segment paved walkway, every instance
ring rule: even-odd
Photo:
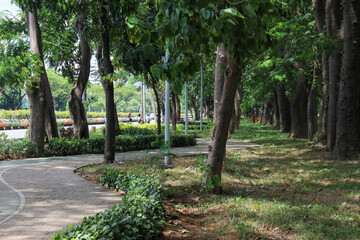
[[[90,216],[111,207],[116,203],[121,202],[121,196],[114,192],[106,190],[97,185],[82,178],[74,173],[75,168],[92,163],[99,163],[103,161],[103,155],[85,155],[36,159],[17,160],[0,162],[0,240],[25,239],[49,239],[53,233],[64,230],[70,225],[80,222],[84,216]],[[193,155],[208,152],[208,140],[198,139],[198,145],[191,147],[174,148],[170,151],[178,156]],[[228,142],[227,146],[227,150],[254,147],[258,145],[248,143],[234,142]],[[116,153],[116,160],[137,158],[143,155],[141,152]],[[158,154],[154,151],[147,154],[152,155]]]

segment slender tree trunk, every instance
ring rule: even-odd
[[[196,101],[196,96],[192,96],[190,97],[191,103],[192,105],[194,110],[195,120],[200,120],[200,113],[198,103],[197,99]]]
[[[278,104],[280,119],[280,125],[282,132],[290,132],[291,128],[291,123],[290,104],[289,100],[287,97],[285,93],[285,88],[277,83],[275,83],[275,87],[277,95]]]
[[[360,97],[360,70],[359,66],[360,60],[360,1],[343,0],[344,14],[344,38],[343,57],[340,82],[339,96],[338,101],[336,143],[334,152],[335,152],[339,159],[356,159],[359,157],[360,149]]]
[[[312,141],[315,134],[317,130],[317,121],[318,123],[317,114],[317,104],[318,80],[320,77],[321,73],[321,69],[315,68],[314,71],[314,77],[313,82],[310,87],[308,97],[307,112],[308,138],[309,141]]]
[[[154,114],[156,115],[157,129],[157,134],[160,135],[161,133],[161,105],[159,96],[157,88],[156,89],[155,79],[152,74],[150,70],[149,69],[151,79],[152,81],[152,87],[154,91],[156,101],[157,105],[157,114],[154,110]]]
[[[216,119],[220,102],[224,83],[224,72],[222,68],[227,62],[227,60],[225,48],[225,44],[222,43],[217,49],[217,55],[215,69],[215,77],[214,98],[214,110],[213,121],[216,122]],[[194,108],[195,112],[195,116],[196,115],[196,111]]]
[[[111,62],[110,53],[110,40],[109,33],[107,29],[107,17],[106,10],[101,6],[102,34],[101,32],[102,42],[102,54],[100,48],[98,52],[99,55],[97,56],[101,74],[102,78],[102,84],[105,92],[106,110],[106,131],[105,142],[104,161],[108,163],[114,162],[115,158],[115,150],[114,146],[115,140],[115,118],[114,91],[114,87],[112,79],[105,78],[114,72],[114,70]],[[99,64],[102,59],[103,64]]]
[[[278,100],[276,91],[275,89],[274,94],[275,96],[273,102],[273,115],[272,113],[273,118],[272,123],[273,121],[273,127],[278,128],[279,128],[280,114],[279,115]]]
[[[208,104],[208,100],[207,102],[206,98],[203,99],[204,103],[203,101],[204,111],[204,118],[206,119],[210,118],[210,110]]]
[[[230,131],[229,129],[230,134],[232,134],[236,131],[235,130],[239,129],[240,119],[241,115],[241,111],[240,107],[241,101],[240,89],[238,87],[236,90],[235,96],[235,100],[233,113],[232,118],[230,124]]]
[[[69,95],[69,102],[68,100],[70,114],[73,121],[74,133],[74,138],[89,138],[89,132],[85,108],[82,101],[82,97],[89,78],[90,72],[90,68],[91,54],[90,47],[88,43],[83,34],[83,21],[82,16],[78,15],[76,21],[76,26],[78,34],[80,39],[81,55],[80,72],[77,80]]]
[[[226,144],[228,136],[228,132],[232,113],[234,105],[234,100],[237,87],[241,74],[239,67],[238,67],[240,63],[235,64],[229,55],[228,50],[226,53],[227,65],[224,74],[224,83],[220,101],[218,107],[217,112],[218,110],[215,125],[211,132],[211,139],[209,149],[209,153],[208,157],[207,164],[211,166],[207,172],[205,180],[207,183],[212,182],[214,186],[214,192],[218,193],[222,191],[221,185],[222,167],[226,152]],[[217,63],[216,67],[220,67]],[[219,69],[214,70],[219,72]],[[214,80],[218,82],[218,79]]]
[[[155,118],[155,122],[157,122],[157,116],[155,102],[153,97],[152,90],[151,88],[148,88],[150,101],[151,103],[152,108],[152,112],[154,113]]]
[[[176,107],[176,117],[177,123],[180,119],[181,115],[181,105],[180,100],[178,94],[174,94]]]

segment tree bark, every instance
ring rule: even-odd
[[[207,183],[211,182],[214,186],[214,192],[218,193],[222,191],[221,184],[222,167],[226,152],[226,144],[228,136],[228,132],[232,113],[234,105],[235,94],[239,80],[240,80],[241,72],[239,68],[239,60],[237,64],[230,58],[228,50],[226,53],[227,65],[224,74],[224,83],[223,87],[220,101],[218,106],[216,120],[215,125],[211,132],[211,139],[209,147],[209,153],[208,157],[207,164],[211,166],[206,174],[205,180]],[[222,67],[218,64],[216,64],[216,68]],[[214,71],[219,71],[219,68]],[[218,82],[218,79],[214,80]]]
[[[83,34],[83,20],[81,15],[78,15],[76,19],[76,26],[80,41],[81,53],[81,57],[80,70],[78,78],[75,84],[70,93],[68,102],[70,114],[73,121],[74,135],[75,138],[89,138],[89,132],[86,114],[85,108],[82,101],[82,97],[89,78],[90,72],[90,68],[91,54],[90,47],[88,43]]]
[[[336,139],[337,113],[337,107],[339,83],[340,76],[341,62],[341,58],[339,54],[334,54],[329,57],[329,98],[328,111],[327,134],[327,148],[331,151],[333,151],[335,144]],[[341,34],[340,32],[342,19],[341,4],[341,0],[326,0],[326,15],[327,37],[330,38],[335,36],[339,38]]]
[[[324,50],[322,54],[322,61],[321,59],[322,67],[322,91],[319,108],[319,121],[317,135],[317,142],[323,145],[326,145],[327,139],[327,123],[328,115],[329,89],[329,64],[327,55]],[[320,33],[325,31],[326,21],[326,0],[314,0],[313,4],[313,8],[316,26],[318,32]]]
[[[30,141],[35,143],[41,156],[44,152],[44,147],[45,125],[45,97],[43,91],[42,80],[40,74],[34,73],[33,72],[32,81],[25,82],[25,89],[29,100],[30,110],[30,120],[29,133],[28,137]],[[38,24],[37,13],[36,11],[33,12],[25,11],[28,28],[29,32],[30,42],[30,51],[35,54],[37,54],[41,59],[41,42],[40,29]]]
[[[110,40],[109,33],[107,27],[107,14],[105,8],[101,7],[101,25],[102,33],[101,31],[102,43],[102,49],[99,49],[97,58],[98,58],[99,67],[102,78],[102,84],[105,92],[106,110],[106,131],[105,142],[104,161],[108,163],[114,162],[115,158],[115,150],[114,146],[115,140],[115,116],[114,91],[114,87],[112,78],[108,76],[114,72],[114,70],[111,62],[110,53]],[[102,60],[102,64],[100,63]]]
[[[200,120],[200,113],[197,98],[196,100],[196,96],[192,96],[190,97],[191,103],[192,105],[194,110],[195,120]]]
[[[241,110],[240,106],[241,102],[241,96],[239,87],[237,87],[235,95],[235,100],[233,113],[232,118],[230,124],[230,131],[228,131],[232,134],[237,130],[239,129],[240,120],[241,114]]]
[[[223,42],[217,49],[217,55],[215,67],[215,77],[214,98],[214,107],[213,122],[216,122],[216,118],[217,116],[221,98],[221,95],[223,90],[224,80],[224,74],[223,67],[227,62],[227,60],[225,48],[225,44]],[[195,112],[195,116],[196,115],[196,111],[194,108]]]
[[[161,105],[159,96],[157,88],[156,89],[155,79],[150,70],[149,70],[152,83],[152,87],[154,91],[155,96],[157,105],[157,114],[154,110],[154,114],[156,115],[157,129],[157,134],[160,135],[161,133]]]
[[[344,14],[344,38],[343,57],[340,82],[339,95],[337,107],[337,126],[335,152],[339,159],[356,159],[359,157],[360,149],[360,115],[359,111],[360,97],[360,70],[359,66],[360,60],[360,1],[343,0]]]
[[[264,125],[271,125],[273,124],[272,120],[273,121],[272,111],[273,107],[271,101],[269,100],[268,99],[264,105],[263,117],[263,121],[262,121]]]
[[[150,101],[151,102],[152,110],[153,114],[154,112],[155,122],[157,122],[157,119],[156,108],[152,92],[152,89],[150,88],[148,88]]]
[[[317,121],[318,123],[317,114],[317,97],[318,87],[317,89],[318,83],[318,78],[320,78],[321,73],[321,69],[314,69],[314,78],[313,82],[310,87],[308,95],[307,114],[307,119],[308,131],[307,136],[309,141],[312,141],[315,134],[317,130]]]
[[[273,118],[272,123],[273,121],[273,127],[278,128],[279,128],[280,114],[279,116],[278,100],[276,91],[275,89],[274,94],[275,96],[273,102],[273,112],[272,114]]]
[[[275,83],[275,87],[277,95],[278,104],[280,119],[280,125],[282,132],[290,132],[291,128],[291,123],[290,104],[289,100],[287,97],[285,93],[285,88],[277,83]]]
[[[300,74],[297,78],[297,84],[295,92],[295,95],[292,102],[291,103],[291,109],[290,107],[291,115],[291,132],[290,137],[293,138],[307,138],[307,132],[308,128],[307,123],[307,93],[304,86],[304,78],[303,74]]]
[[[177,123],[180,119],[181,115],[181,105],[180,100],[178,94],[174,94],[176,107],[176,117]]]

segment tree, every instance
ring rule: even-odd
[[[54,108],[58,111],[65,111],[67,108],[68,95],[71,89],[71,85],[69,83],[68,79],[65,78],[61,76],[61,74],[57,72],[50,68],[48,70],[47,68],[47,73],[49,81],[51,88],[53,99],[54,104]]]
[[[336,142],[334,151],[340,159],[350,159],[359,157],[360,133],[360,124],[359,106],[360,100],[359,93],[360,81],[359,83],[360,70],[358,65],[360,61],[360,28],[359,24],[360,18],[360,1],[343,0],[342,3],[343,7],[344,25],[344,39],[343,56],[340,82],[339,95],[337,105],[337,119]]]

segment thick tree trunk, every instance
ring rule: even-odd
[[[38,55],[43,65],[39,67],[41,72],[40,75],[41,83],[39,87],[41,87],[42,93],[44,99],[45,115],[45,132],[48,138],[50,139],[58,136],[57,126],[52,97],[51,91],[49,83],[47,76],[43,57],[42,46],[41,31],[38,22],[37,11],[35,10],[34,12],[30,12],[26,11],[27,19],[28,23],[29,35],[31,34],[30,41],[32,41],[32,45],[31,50],[33,53]]]
[[[289,100],[286,95],[285,92],[285,88],[277,83],[275,83],[275,86],[279,111],[280,119],[280,125],[282,132],[290,132],[291,128],[291,121],[290,104]]]
[[[331,151],[333,151],[335,144],[336,137],[337,115],[337,108],[338,94],[340,74],[341,64],[341,58],[338,54],[334,54],[329,57],[329,98],[328,111],[327,134],[327,148]],[[326,0],[326,16],[327,36],[328,38],[337,37],[341,37],[342,12],[341,9],[341,0]]]
[[[211,132],[211,140],[209,148],[209,153],[207,163],[210,167],[206,175],[205,182],[214,184],[214,192],[218,193],[222,191],[221,185],[222,167],[226,152],[226,144],[228,136],[228,132],[232,113],[234,105],[234,99],[239,79],[240,81],[241,72],[238,66],[240,63],[235,64],[229,56],[229,52],[227,50],[226,55],[227,61],[227,65],[224,74],[224,83],[220,101],[218,107],[217,111],[218,111],[216,119],[215,125]],[[220,67],[217,63],[216,67]],[[219,69],[214,70],[219,72]],[[218,82],[218,79],[214,80]]]
[[[39,77],[36,73],[32,76],[34,81],[25,83],[25,89],[29,100],[30,110],[30,120],[29,133],[28,137],[30,141],[36,143],[38,150],[41,155],[44,153],[44,145],[45,123],[45,96],[44,96],[41,76]],[[38,24],[37,13],[36,11],[33,12],[25,11],[28,28],[29,32],[30,42],[30,51],[35,54],[42,58],[41,45],[41,38],[40,29]]]
[[[171,100],[172,106],[171,119],[172,127],[172,131],[176,131],[177,116],[176,101],[176,95],[172,90],[171,93]]]
[[[320,101],[319,112],[319,124],[317,134],[317,142],[323,145],[326,145],[327,139],[327,127],[329,94],[329,79],[328,75],[329,71],[329,65],[327,53],[323,52],[322,55],[322,93]],[[318,32],[320,33],[325,31],[326,20],[326,0],[314,0],[313,4],[313,8],[315,19],[316,27]]]
[[[343,57],[340,82],[339,95],[338,101],[336,143],[334,152],[338,157],[340,159],[356,159],[359,157],[360,149],[360,97],[360,70],[359,66],[360,60],[360,1],[343,0],[344,14],[344,40]]]
[[[291,132],[290,137],[293,138],[307,138],[307,132],[308,128],[307,123],[307,93],[304,86],[303,80],[303,76],[302,74],[298,76],[297,84],[295,92],[295,95],[292,102],[291,103]]]
[[[264,105],[263,117],[262,121],[264,125],[271,125],[273,124],[272,120],[273,121],[272,111],[273,107],[271,101],[269,100],[268,99]]]
[[[74,135],[75,138],[89,138],[89,132],[87,120],[86,113],[82,100],[82,96],[88,81],[90,73],[90,68],[91,54],[90,47],[88,43],[83,34],[83,21],[82,16],[78,15],[76,21],[76,26],[78,35],[80,39],[81,55],[80,72],[77,80],[69,95],[69,102],[68,100],[70,114],[73,121]]]
[[[223,89],[224,81],[224,72],[222,66],[226,65],[227,60],[225,48],[225,44],[221,44],[217,49],[217,55],[215,69],[215,77],[214,98],[214,108],[213,121],[216,122],[216,119],[220,102]],[[196,111],[195,114],[196,116]]]

